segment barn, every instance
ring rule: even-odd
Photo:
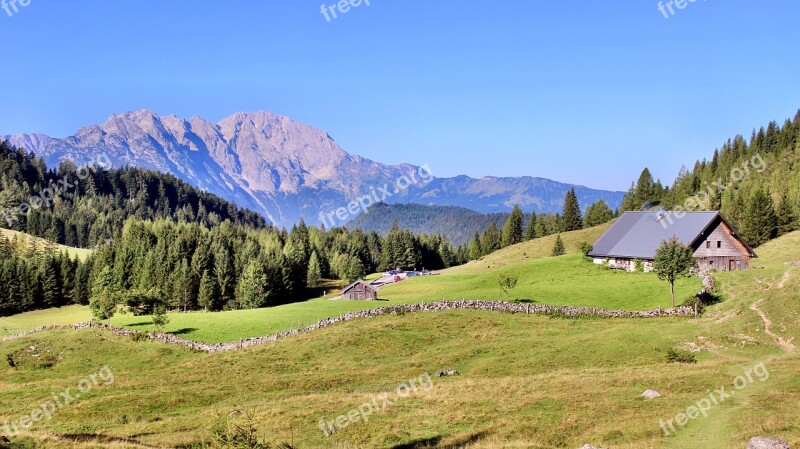
[[[681,243],[692,248],[700,269],[714,269],[720,271],[732,271],[749,268],[750,259],[758,257],[728,221],[717,211],[689,212],[660,211],[625,212],[595,244],[589,255],[597,265],[606,263],[613,268],[635,271],[637,259],[643,264],[645,271],[651,271],[656,250],[661,243],[675,236]]]
[[[364,281],[359,279],[359,280],[342,289],[342,296],[344,299],[357,300],[374,300],[378,299],[377,289]]]

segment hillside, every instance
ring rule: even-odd
[[[104,365],[114,372],[115,383],[96,387],[75,405],[58,410],[52,421],[39,423],[23,436],[55,449],[99,447],[101,440],[118,448],[149,446],[185,447],[207,436],[209,426],[235,409],[251,411],[257,427],[272,442],[290,441],[302,448],[345,447],[388,448],[415,447],[534,448],[579,447],[586,443],[617,449],[690,449],[741,447],[753,434],[780,437],[796,447],[800,442],[796,405],[800,400],[796,351],[780,349],[773,336],[764,332],[764,320],[750,307],[757,303],[772,323],[770,332],[790,342],[800,337],[796,299],[797,269],[788,262],[800,260],[800,233],[794,233],[759,248],[761,269],[719,274],[725,301],[711,308],[702,319],[671,319],[571,320],[467,311],[392,316],[356,321],[242,351],[210,355],[152,342],[138,342],[93,331],[55,331],[0,344],[17,365],[1,367],[0,418],[9,419],[50,397],[50,391],[63,391]],[[659,425],[721,386],[750,370],[752,382],[667,438]],[[391,395],[392,405],[326,438],[319,425],[383,394]],[[395,393],[395,386],[444,369],[457,369],[460,376],[431,378],[430,386],[404,398]],[[674,346],[696,350],[697,364],[666,363],[666,350]],[[649,402],[638,397],[648,387],[663,395]],[[47,369],[26,348],[50,355]]]
[[[476,179],[465,176],[436,178],[436,167],[420,167],[408,164],[386,165],[346,152],[324,131],[269,112],[237,113],[216,122],[197,117],[185,119],[171,115],[163,117],[148,109],[112,115],[104,124],[87,126],[66,139],[60,139],[38,134],[0,135],[11,144],[34,152],[54,167],[67,158],[84,165],[104,154],[115,167],[133,166],[171,174],[197,187],[260,213],[276,224],[289,227],[303,217],[308,224],[320,224],[320,212],[334,212],[365,195],[375,194],[379,200],[468,207],[483,213],[508,212],[515,203],[538,212],[557,212],[565,194],[573,186],[542,178],[527,177],[513,178],[487,177]],[[613,192],[575,186],[582,205],[588,205],[602,198],[614,209],[620,205],[624,192]],[[344,225],[347,220],[334,224]]]
[[[71,258],[78,258],[84,261],[92,252],[92,250],[80,248],[76,248],[54,243],[42,238],[37,237],[24,233],[7,229],[0,228],[0,238],[4,238],[9,241],[13,241],[15,237],[20,241],[22,241],[24,246],[37,252],[54,250],[57,251],[66,251]]]
[[[508,213],[483,214],[466,208],[453,206],[429,206],[418,204],[392,204],[380,203],[369,208],[367,212],[361,213],[346,226],[351,229],[361,229],[365,231],[374,231],[380,234],[387,234],[395,221],[403,229],[408,229],[417,234],[427,233],[446,236],[447,240],[455,245],[467,245],[476,233],[483,233],[492,222],[501,227],[508,217]]]

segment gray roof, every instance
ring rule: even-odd
[[[652,260],[655,256],[656,251],[660,243],[675,236],[683,245],[692,246],[718,218],[728,223],[717,211],[703,212],[685,212],[685,216],[681,218],[676,217],[676,212],[659,210],[660,211],[630,212],[625,212],[595,244],[588,256],[597,257],[637,258],[645,260]]]
[[[362,284],[364,285],[374,292],[377,293],[377,289],[373,286],[365,281],[361,279],[360,279],[342,289],[342,293],[344,293],[349,290],[353,288],[354,286],[358,284]]]

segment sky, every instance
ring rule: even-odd
[[[19,0],[0,13],[0,134],[41,133],[66,138],[83,126],[102,123],[112,114],[143,108],[187,118],[196,115],[216,121],[239,111],[268,110],[327,131],[346,151],[385,163],[428,163],[435,176],[537,176],[603,189],[626,190],[646,165],[661,180],[670,184],[682,166],[708,156],[727,139],[794,116],[800,106],[799,3],[795,0],[677,0],[684,8],[651,0],[592,1],[582,0],[496,0],[490,1],[370,0],[343,12],[333,0],[154,1]]]

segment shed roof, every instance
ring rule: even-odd
[[[377,289],[376,288],[365,281],[361,279],[359,279],[346,287],[342,289],[342,293],[344,293],[351,289],[355,286],[359,284],[362,284],[374,292],[377,293]]]
[[[662,242],[675,236],[682,244],[693,247],[695,243],[718,218],[730,225],[718,211],[688,212],[681,218],[676,217],[676,212],[658,210],[660,211],[625,212],[595,244],[592,250],[588,255],[592,257],[606,257],[637,258],[645,260],[652,260],[655,256],[656,250]],[[743,242],[752,256],[756,255],[744,241],[734,232],[734,237]]]

